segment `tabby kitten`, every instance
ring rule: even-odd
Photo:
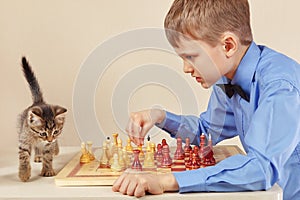
[[[53,155],[57,155],[59,152],[59,147],[57,141],[57,137],[61,134],[65,119],[66,109],[60,106],[47,104],[43,99],[42,93],[37,80],[28,62],[24,56],[22,59],[22,66],[25,77],[29,85],[32,95],[33,103],[31,106],[24,110],[19,119],[19,178],[25,182],[30,178],[31,174],[30,158],[32,149],[34,149],[35,153],[34,162],[42,162],[41,176],[54,176],[55,172],[52,166]]]

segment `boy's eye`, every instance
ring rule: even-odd
[[[40,136],[45,137],[47,136],[47,133],[46,132],[42,132],[41,134],[40,132]]]

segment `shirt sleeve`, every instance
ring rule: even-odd
[[[269,189],[279,178],[279,173],[284,167],[290,158],[300,139],[300,122],[299,118],[300,108],[300,102],[299,91],[293,85],[286,81],[274,81],[263,87],[264,92],[260,96],[257,109],[254,114],[249,128],[245,137],[245,142],[249,150],[247,155],[239,155],[233,156],[222,161],[215,166],[182,172],[173,173],[179,185],[180,192],[205,191],[234,191],[257,190],[262,190]]]
[[[173,113],[166,111],[166,118],[160,124],[156,124],[156,126],[168,132],[171,136],[176,138],[179,137],[184,138],[189,137],[192,144],[199,145],[200,139],[200,135],[203,133],[207,134],[208,132],[212,137],[212,141],[214,145],[221,141],[225,139],[231,138],[237,135],[234,117],[232,112],[228,104],[227,98],[224,92],[218,87],[214,86],[208,105],[207,111],[203,113],[199,117],[188,115],[177,115]]]

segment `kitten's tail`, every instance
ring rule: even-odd
[[[29,85],[32,95],[33,103],[35,104],[42,103],[44,102],[42,93],[38,82],[36,76],[35,78],[34,72],[33,72],[31,67],[25,57],[22,57],[22,62],[23,72],[26,79]]]

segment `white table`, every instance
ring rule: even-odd
[[[60,187],[56,186],[53,177],[40,177],[39,175],[41,168],[41,163],[32,163],[32,175],[29,182],[23,183],[18,178],[18,154],[16,149],[15,151],[1,152],[0,161],[0,199],[70,199],[74,200],[79,199],[101,199],[99,198],[108,199],[134,199],[136,198],[123,195],[113,192],[109,186],[87,187]],[[189,193],[185,194],[173,193],[166,193],[162,195],[148,195],[142,199],[149,199],[153,200],[158,199],[164,199],[164,200],[181,198],[188,199],[194,199],[201,200],[205,199],[216,200],[231,200],[235,199],[242,200],[278,200],[282,199],[282,190],[277,184],[267,191],[247,192],[221,193],[212,192],[208,193]],[[54,168],[59,171],[71,158],[80,151],[80,147],[63,147],[61,150],[60,155],[54,158]]]

